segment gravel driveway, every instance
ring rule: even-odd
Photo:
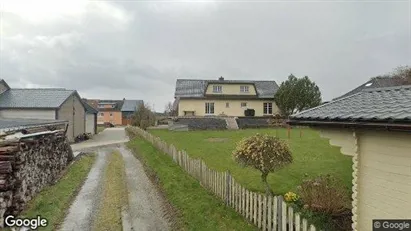
[[[163,215],[163,206],[161,198],[156,188],[151,182],[145,172],[142,165],[124,145],[119,142],[124,139],[125,135],[124,128],[120,129],[115,129],[111,128],[103,131],[104,135],[100,136],[94,144],[102,143],[109,144],[113,144],[106,141],[115,141],[118,143],[113,145],[91,148],[96,146],[85,145],[87,150],[96,152],[98,155],[97,159],[79,193],[71,206],[60,230],[67,231],[82,230],[86,231],[91,229],[95,216],[98,212],[98,207],[102,190],[102,181],[104,170],[107,164],[106,162],[107,156],[115,150],[121,151],[125,164],[126,178],[129,196],[128,197],[128,205],[127,218],[123,220],[124,230],[145,231],[145,230],[156,231],[170,230],[169,224]]]
[[[130,141],[126,135],[124,127],[115,127],[113,128],[107,128],[98,134],[94,135],[92,139],[79,143],[73,144],[71,145],[72,149],[75,153],[77,153],[81,150],[86,150],[92,148],[114,144],[122,143]]]

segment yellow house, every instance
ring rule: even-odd
[[[323,137],[330,139],[330,144],[341,147],[341,152],[346,155],[352,156],[353,161],[352,210],[353,230],[364,231],[372,231],[374,219],[411,219],[411,85],[392,87],[367,89],[320,106],[291,116],[289,123],[297,125],[309,125],[319,130]],[[383,222],[380,227],[385,227]]]
[[[275,81],[224,80],[222,76],[217,80],[178,79],[177,79],[176,83],[175,96],[176,101],[175,106],[179,116],[218,116],[222,115],[229,116],[245,116],[245,109],[253,109],[256,116],[268,116],[280,113],[274,102],[274,95],[279,88]]]

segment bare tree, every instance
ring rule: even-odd
[[[400,67],[395,68],[393,72],[389,75],[391,76],[395,78],[395,77],[403,79],[406,83],[410,83],[411,85],[411,67],[407,66],[398,66]]]
[[[146,129],[147,127],[155,125],[155,119],[156,121],[155,115],[148,104],[142,104],[135,113],[133,117],[133,123],[131,123],[135,126],[141,127],[142,129]]]
[[[170,116],[175,116],[177,115],[177,111],[176,111],[172,102],[168,102],[165,106],[165,112],[164,110],[165,115]]]

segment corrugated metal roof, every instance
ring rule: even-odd
[[[319,106],[296,114],[291,116],[291,120],[298,120],[321,121],[325,120],[334,121],[411,121],[411,85],[404,85],[406,86],[389,87],[383,88],[365,89],[357,93]]]
[[[28,119],[7,119],[1,118],[0,121],[0,129],[3,130],[11,130],[22,129],[36,126],[47,125],[54,125],[66,123],[68,121],[58,120],[48,120]]]
[[[75,92],[74,90],[69,90],[61,88],[37,88],[33,89],[27,88],[29,89],[10,89],[0,95],[0,108],[59,108],[63,102]]]
[[[187,79],[177,79],[175,93],[175,97],[186,98],[200,98],[205,96],[205,92],[208,84],[216,83],[227,84],[234,84],[232,83],[240,84],[244,83],[245,84],[254,84],[256,88],[257,92],[258,98],[273,98],[279,87],[275,81],[264,81],[242,80],[209,80]]]
[[[144,104],[143,103],[143,100],[124,100],[123,107],[122,105],[121,111],[133,112],[138,110],[137,109],[141,106],[140,105]]]

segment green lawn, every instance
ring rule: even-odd
[[[94,221],[93,230],[100,231],[109,231],[122,230],[122,226],[121,213],[122,209],[127,205],[128,199],[127,187],[125,179],[125,168],[123,159],[121,153],[115,150],[108,158],[108,164],[105,170],[103,185],[103,195],[100,201],[99,211],[98,211],[96,220]]]
[[[170,203],[178,210],[178,216],[180,221],[178,226],[174,227],[174,230],[196,230],[200,231],[217,230],[240,230],[244,231],[251,230],[256,230],[256,228],[247,222],[231,208],[227,207],[217,198],[205,190],[195,179],[190,176],[179,166],[174,163],[170,157],[161,153],[149,143],[139,138],[135,138],[127,144],[150,169],[154,171],[159,180],[160,185]]]
[[[106,127],[104,126],[97,126],[97,133],[99,133],[103,131]]]
[[[342,181],[351,191],[352,169],[352,162],[351,157],[345,156],[340,153],[339,148],[330,146],[327,139],[320,138],[319,133],[311,129],[302,129],[302,136],[300,139],[300,129],[293,129],[291,132],[291,139],[287,139],[287,129],[260,129],[217,131],[200,131],[178,132],[166,130],[150,130],[151,133],[159,137],[170,144],[174,144],[178,150],[186,150],[188,154],[194,157],[203,159],[210,168],[221,171],[230,170],[235,179],[244,186],[251,190],[264,192],[259,171],[249,168],[244,168],[235,163],[231,154],[235,147],[237,142],[243,138],[258,133],[276,135],[288,141],[292,151],[294,162],[285,168],[275,173],[269,174],[268,180],[275,194],[283,194],[289,191],[296,191],[297,186],[301,183],[304,177],[314,177],[320,174],[332,174]]]
[[[85,155],[71,165],[63,177],[54,185],[45,188],[29,202],[27,209],[22,213],[21,217],[34,218],[39,215],[48,220],[48,226],[44,228],[40,228],[39,230],[56,230],[56,228],[63,220],[67,210],[75,197],[77,192],[81,187],[95,160],[95,155]]]

